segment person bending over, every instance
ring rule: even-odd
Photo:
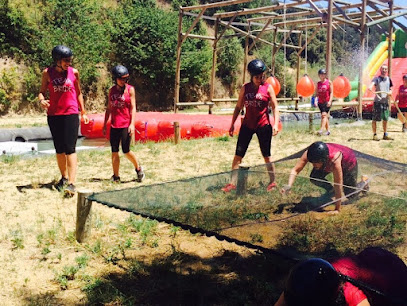
[[[283,194],[289,193],[296,177],[303,169],[308,162],[312,163],[313,167],[310,177],[310,181],[314,184],[325,189],[328,192],[334,189],[335,197],[335,210],[331,213],[337,213],[340,211],[342,200],[341,200],[343,192],[346,195],[352,192],[357,185],[358,166],[356,157],[352,149],[342,145],[331,143],[326,143],[318,141],[310,145],[300,158],[290,173],[288,184],[283,187],[280,191]],[[334,186],[325,178],[329,173],[333,173],[334,182]]]

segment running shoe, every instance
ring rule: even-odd
[[[387,135],[385,135],[384,137],[383,135],[383,140],[393,140],[395,139]]]
[[[327,136],[329,136],[331,134],[330,131],[326,131],[325,134]]]
[[[404,133],[406,133],[407,132],[407,128],[403,128],[402,131]]]
[[[267,191],[272,191],[276,189],[277,189],[277,183],[275,182],[270,183],[267,187]]]
[[[236,186],[233,184],[230,183],[228,184],[224,187],[221,189],[221,190],[225,192],[229,192],[233,190],[236,190]]]
[[[64,178],[66,177],[61,177],[61,178],[58,183],[57,182],[54,186],[56,190],[61,191],[62,191],[64,187],[68,184],[68,179]]]
[[[138,182],[142,182],[142,181],[145,177],[145,175],[142,167],[140,166],[141,167],[137,170],[136,168],[135,170],[137,174],[137,178],[136,181]]]
[[[319,136],[322,136],[323,132],[322,131],[318,131],[316,134]]]
[[[120,183],[120,176],[116,176],[114,174],[111,178],[111,182],[118,183]]]
[[[76,187],[71,183],[72,184],[67,185],[64,190],[64,193],[65,197],[73,197],[75,195],[76,191]]]
[[[373,140],[376,141],[380,141],[380,140],[376,134],[373,136]]]

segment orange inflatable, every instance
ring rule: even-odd
[[[303,97],[309,97],[313,95],[315,91],[315,85],[311,78],[306,74],[299,80],[299,81],[296,87],[297,89],[298,94],[302,96]]]
[[[266,82],[270,84],[273,88],[276,96],[278,95],[281,89],[281,87],[280,83],[277,78],[272,75],[270,77],[266,79]]]
[[[231,115],[217,115],[201,114],[197,115],[185,114],[178,114],[154,112],[137,112],[135,123],[135,140],[140,142],[147,141],[163,141],[174,137],[174,122],[179,122],[181,138],[186,139],[208,137],[216,137],[228,135],[232,117]],[[88,125],[81,121],[81,134],[87,138],[110,138],[110,121],[107,122],[106,135],[103,135],[104,114],[88,114],[90,121]],[[235,134],[239,133],[241,122],[239,118],[235,123]],[[279,125],[279,130],[282,131],[282,124],[280,120]],[[274,118],[270,116],[270,121],[273,126]]]
[[[344,98],[348,96],[351,90],[351,85],[349,80],[342,74],[340,74],[333,82],[333,93],[334,97],[339,98]]]

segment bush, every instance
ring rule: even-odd
[[[216,74],[221,80],[223,84],[230,87],[234,87],[238,77],[240,75],[239,66],[243,60],[243,55],[244,51],[238,38],[234,36],[233,38],[221,39],[218,45],[217,56],[217,70]],[[225,36],[234,32],[230,30],[225,33]]]
[[[166,12],[154,7],[129,6],[125,4],[116,14],[114,18],[114,38],[116,55],[115,60],[129,68],[131,76],[139,81],[140,85],[137,90],[148,98],[152,109],[167,108],[172,107],[175,78],[178,19],[178,14],[174,12]],[[206,41],[187,39],[182,47],[181,84],[181,95],[186,93],[182,85],[188,85],[186,91],[197,86],[201,86],[208,82],[211,65],[211,51]]]

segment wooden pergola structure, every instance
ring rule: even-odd
[[[220,8],[233,5],[252,2],[250,0],[228,0],[201,5],[185,7],[179,7],[179,18],[175,85],[174,102],[174,111],[183,106],[208,105],[210,114],[215,101],[233,101],[237,99],[215,99],[214,94],[214,85],[217,57],[217,45],[220,40],[235,36],[245,37],[244,60],[244,67],[246,67],[249,53],[256,43],[264,43],[272,46],[272,70],[274,74],[275,56],[281,48],[293,48],[297,54],[297,83],[300,77],[301,54],[306,48],[308,43],[315,37],[322,27],[327,27],[326,52],[326,63],[327,77],[331,78],[332,38],[333,30],[345,25],[351,26],[357,29],[360,34],[360,54],[358,98],[358,112],[361,116],[362,108],[362,81],[366,34],[369,27],[376,26],[389,37],[392,37],[394,26],[397,26],[407,32],[407,26],[393,19],[401,17],[407,19],[407,7],[393,5],[393,0],[358,0],[358,3],[351,3],[341,0],[285,0],[269,6],[243,9],[235,11],[214,13],[211,17],[203,14],[209,9]],[[209,101],[197,102],[179,102],[182,45],[187,38],[196,39],[203,39],[212,41],[213,51]],[[206,36],[191,34],[195,26],[202,19],[214,21],[214,36]],[[183,16],[190,16],[195,18],[189,28],[183,33]],[[298,45],[287,44],[287,38],[292,34],[298,34]],[[388,50],[389,54],[388,59],[389,75],[391,75],[392,44],[390,42]],[[270,31],[274,34],[272,42],[261,38],[265,33]],[[305,41],[302,39],[306,30],[314,28],[313,34]],[[390,22],[388,29],[383,29],[379,24],[386,21]],[[236,22],[235,19],[239,16],[245,16],[245,22]],[[224,35],[227,29],[233,30],[235,35]],[[283,33],[284,38],[277,41],[279,33]],[[246,68],[242,74],[244,83],[246,75]],[[286,13],[288,8],[291,13]],[[277,12],[283,10],[283,14]],[[343,105],[350,105],[350,102]]]

